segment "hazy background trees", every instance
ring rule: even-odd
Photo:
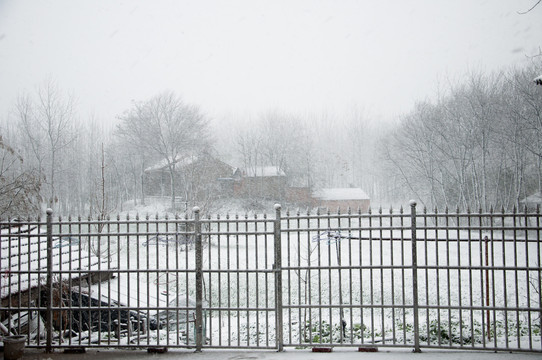
[[[521,199],[542,189],[542,87],[534,85],[533,80],[540,72],[540,62],[496,73],[470,72],[460,81],[448,83],[436,97],[420,102],[408,113],[391,122],[383,122],[359,106],[334,112],[291,114],[278,109],[269,109],[258,114],[238,115],[209,119],[197,105],[189,104],[172,92],[165,92],[143,101],[137,102],[117,119],[117,126],[113,131],[103,127],[103,120],[92,114],[81,122],[74,97],[63,91],[51,80],[39,85],[34,92],[22,93],[14,104],[10,118],[1,125],[0,216],[39,212],[50,205],[59,213],[77,213],[103,216],[108,213],[145,202],[145,170],[164,165],[169,175],[167,195],[173,208],[176,197],[195,202],[194,194],[206,192],[200,166],[209,166],[210,162],[200,160],[210,156],[233,167],[248,171],[265,166],[274,166],[288,175],[288,186],[313,190],[324,187],[360,187],[371,196],[373,206],[405,204],[412,197],[429,207],[469,208],[488,210],[492,207],[509,209],[520,204]],[[189,161],[192,165],[183,177],[174,175]],[[255,193],[250,197],[263,198],[265,194]],[[287,198],[272,199],[285,203]],[[216,193],[207,191],[209,197]]]
[[[286,113],[276,109],[272,109],[258,115],[237,123],[233,148],[227,149],[221,151],[232,151],[236,155],[234,161],[248,173],[255,173],[259,167],[274,167],[288,175],[288,186],[312,188],[316,180],[314,150],[314,134],[307,121],[299,116]],[[250,195],[256,197],[266,197],[262,192],[266,189],[252,189],[258,192]]]
[[[542,89],[536,87],[532,81],[537,75],[537,66],[532,66],[494,74],[470,73],[463,82],[450,85],[445,94],[433,102],[421,102],[408,114],[403,117],[399,127],[392,133],[385,152],[385,160],[394,165],[390,169],[400,181],[401,194],[410,191],[427,206],[469,207],[486,211],[493,207],[509,209],[520,204],[521,199],[541,189],[540,150],[542,115]]]
[[[73,159],[77,157],[78,149],[74,148],[79,133],[73,97],[63,93],[51,79],[41,84],[34,93],[24,94],[19,96],[15,105],[15,119],[18,139],[18,143],[22,145],[19,150],[25,160],[25,170],[30,171],[37,171],[38,177],[42,180],[41,193],[48,206],[66,212],[69,204],[74,202],[72,180],[75,175],[71,166]]]

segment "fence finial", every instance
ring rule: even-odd
[[[409,205],[412,207],[415,207],[417,204],[417,202],[413,199],[409,201]]]
[[[193,208],[193,212],[195,213],[199,213],[200,212],[200,208],[198,206],[194,206]]]

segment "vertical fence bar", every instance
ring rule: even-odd
[[[203,341],[202,331],[203,327],[203,313],[202,309],[203,289],[202,264],[202,251],[201,234],[200,211],[199,207],[193,207],[194,217],[195,244],[196,282],[196,319],[195,323],[196,329],[196,352],[201,352]]]
[[[411,213],[411,225],[412,259],[412,274],[413,296],[413,307],[414,325],[414,352],[418,353],[422,351],[420,349],[419,338],[419,320],[418,315],[419,311],[418,306],[418,289],[417,266],[417,255],[416,218],[416,202],[413,200],[410,201]]]
[[[536,238],[537,258],[536,262],[538,266],[537,273],[534,283],[538,285],[538,296],[539,314],[538,318],[539,322],[539,328],[542,328],[542,273],[541,250],[541,242],[540,231],[541,227],[540,218],[540,205],[537,205],[536,212]],[[542,332],[539,335],[542,343]]]
[[[486,296],[485,300],[486,310],[486,315],[487,337],[490,342],[491,340],[491,335],[490,308],[489,310],[490,304],[490,289],[489,280],[490,282],[489,273],[489,240],[488,236],[484,236],[485,250],[485,288]]]
[[[283,351],[283,315],[282,292],[282,280],[281,249],[281,204],[275,204],[275,213],[274,236],[274,261],[275,283],[275,296],[276,338],[277,351]]]
[[[46,220],[47,248],[47,284],[46,288],[47,296],[47,311],[46,328],[47,326],[46,350],[47,354],[52,352],[53,323],[52,324],[53,316],[52,308],[53,296],[53,265],[52,230],[52,215],[53,211],[50,207],[46,211],[47,215]]]

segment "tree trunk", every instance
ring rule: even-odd
[[[172,210],[175,210],[175,164],[169,164],[170,178],[170,182],[171,202],[171,206]]]

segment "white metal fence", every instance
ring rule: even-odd
[[[143,217],[100,220],[76,218],[54,218],[50,212],[46,219],[1,222],[1,318],[3,335],[26,334],[29,346],[47,349],[191,347],[200,350],[204,348],[273,348],[281,350],[285,347],[411,347],[416,351],[429,348],[542,351],[541,238],[540,214],[523,212],[416,212],[415,203],[406,211],[350,212],[334,214],[282,211],[278,205],[273,216],[237,215],[201,217],[197,208],[191,217]]]

